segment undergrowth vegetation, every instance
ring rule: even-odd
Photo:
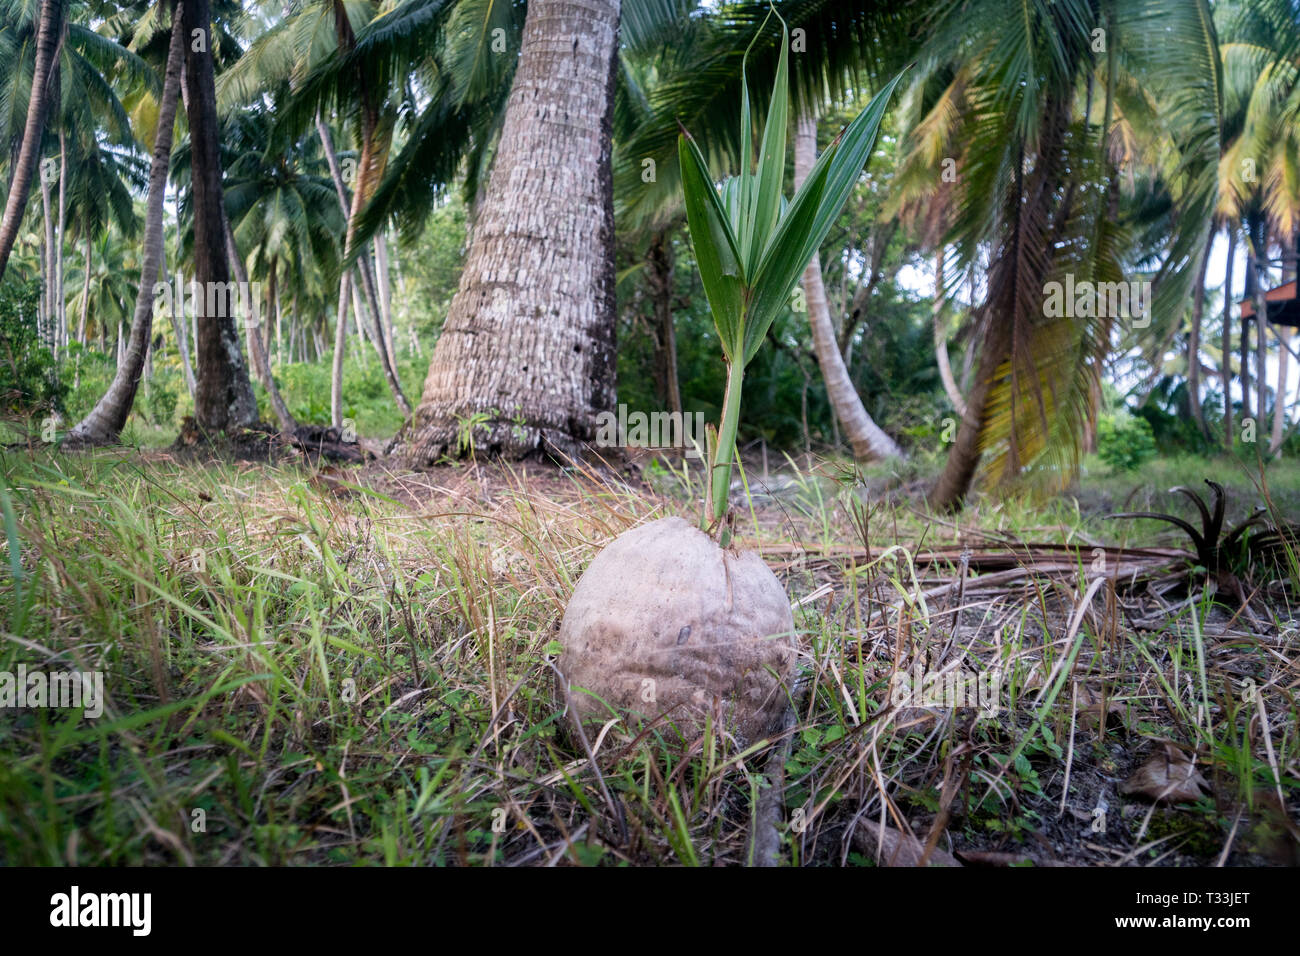
[[[740,864],[769,781],[763,770],[774,748],[784,748],[780,859],[784,864],[875,863],[880,832],[909,833],[930,852],[986,864],[1296,862],[1300,743],[1296,732],[1297,581],[1266,581],[1246,609],[1173,560],[1128,555],[1122,548],[1183,547],[1161,524],[1105,519],[1121,506],[1176,510],[1178,499],[1152,493],[1149,477],[1102,477],[1044,506],[981,499],[959,522],[933,518],[883,478],[748,462],[744,486],[733,489],[737,535],[764,554],[796,604],[800,676],[792,693],[797,719],[788,736],[740,750],[718,729],[670,748],[671,720],[636,738],[611,723],[586,752],[563,735],[553,688],[556,631],[567,599],[589,559],[620,531],[657,516],[698,512],[699,473],[661,465],[627,481],[603,470],[466,465],[418,474],[183,462],[155,453],[52,454],[41,450],[3,454],[6,569],[0,580],[0,670],[104,672],[103,716],[50,708],[9,709],[0,722],[0,858],[11,864]],[[899,691],[918,673],[927,681],[997,675],[995,707],[954,707]],[[1154,800],[1134,779],[1160,761],[1175,769],[1191,765],[1189,798]],[[1247,474],[1231,484],[1230,510],[1239,518],[1256,500]],[[1294,509],[1295,474],[1268,472],[1273,498]]]

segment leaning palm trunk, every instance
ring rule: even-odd
[[[612,178],[610,166],[615,54],[621,0],[532,0],[528,6],[520,53],[493,168],[480,207],[461,280],[431,360],[419,409],[395,442],[394,451],[416,466],[461,452],[461,422],[474,417],[474,446],[515,459],[556,449],[574,454],[595,434],[596,416],[614,403],[614,283]]]
[[[63,0],[44,0],[37,39],[36,55],[21,149],[16,162],[0,228],[0,279],[4,276],[25,210],[28,196],[42,141],[48,97],[47,93],[62,34]]]
[[[117,440],[131,410],[143,367],[151,333],[154,302],[154,287],[163,260],[163,205],[180,84],[184,38],[180,3],[173,12],[173,22],[151,167],[147,205],[141,276],[129,342],[109,389],[87,416],[72,429],[67,438],[68,444],[79,445],[110,443]]]
[[[803,274],[802,280],[814,349],[835,415],[843,427],[856,461],[869,461],[902,456],[902,451],[895,441],[876,425],[866,410],[850,378],[836,339],[831,321],[818,255],[814,254]],[[798,118],[795,142],[795,189],[801,188],[816,160],[816,119],[810,111],[806,111]]]
[[[1029,320],[1022,289],[1041,289],[1052,263],[1045,257],[1028,264],[1021,257],[1022,247],[1046,247],[1051,195],[1059,180],[1059,166],[1048,158],[1062,129],[1062,112],[1048,109],[1053,122],[1043,133],[1030,183],[1020,176],[1003,197],[1008,229],[990,271],[988,290],[978,324],[984,330],[975,382],[966,397],[966,406],[944,468],[927,498],[930,506],[937,511],[958,511],[964,504],[983,454],[982,439],[989,417],[989,404],[1005,362],[1021,374],[1033,374],[1027,359],[1012,354],[1017,325],[1024,326]],[[1018,453],[1015,434],[1011,438],[1011,452]],[[1019,462],[1013,459],[1007,471],[1015,471]],[[1019,396],[1012,394],[1013,412]]]

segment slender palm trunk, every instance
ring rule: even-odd
[[[1278,366],[1275,390],[1275,398],[1269,449],[1271,454],[1276,454],[1280,451],[1285,439],[1288,414],[1287,390],[1288,386],[1290,358],[1289,344],[1290,330],[1288,326],[1278,325],[1272,328],[1278,340]],[[1283,283],[1293,280],[1297,277],[1296,247],[1294,243],[1284,241],[1282,253],[1283,257],[1283,269],[1281,278]]]
[[[55,324],[55,305],[57,285],[55,275],[55,228],[51,205],[51,190],[46,178],[41,176],[42,209],[44,232],[43,259],[43,271],[45,278],[43,294],[43,320],[40,326],[40,341],[53,349],[53,336],[51,331]]]
[[[269,296],[274,317],[275,325],[276,351],[276,365],[283,365],[283,342],[282,338],[283,322],[277,282],[278,258],[273,258],[269,269]]]
[[[512,458],[547,453],[553,448],[576,455],[595,434],[597,415],[614,404],[615,330],[611,132],[620,0],[529,0],[519,57],[494,164],[477,218],[460,284],[431,360],[419,408],[394,445],[399,454],[416,466],[459,452],[460,422],[472,415],[484,416],[473,434],[478,449]]]
[[[315,122],[340,205],[348,224],[345,247],[350,250],[354,243],[358,217],[365,201],[358,198],[364,195],[367,188],[366,170],[377,161],[373,154],[373,130],[363,138],[362,156],[358,165],[358,182],[350,205],[329,128],[317,113]],[[386,379],[399,410],[408,417],[413,413],[396,374],[396,364],[384,342],[378,302],[367,256],[360,255],[355,269],[380,329],[373,343],[380,356]],[[346,336],[336,334],[331,406],[334,426],[341,427],[341,381],[343,357],[346,349]],[[340,279],[340,315],[346,316],[346,303],[349,296],[356,298],[356,289],[350,273]],[[359,342],[364,344],[365,337],[363,316],[359,303],[353,301]],[[365,350],[359,350],[363,363]]]
[[[186,105],[191,139],[195,278],[203,294],[194,297],[198,328],[197,342],[198,376],[195,403],[195,422],[204,433],[215,434],[256,423],[258,412],[231,307],[211,309],[212,300],[231,287],[225,240],[219,141],[212,56],[213,42],[209,0],[185,0],[183,7],[186,36],[193,38],[186,48]]]
[[[274,413],[282,429],[290,433],[296,429],[297,423],[288,410],[278,390],[272,374],[260,330],[261,325],[256,296],[252,294],[244,262],[239,253],[232,228],[223,210],[223,229],[226,241],[226,250],[240,289],[245,291],[241,298],[251,314],[244,317],[249,326],[247,337],[251,360],[261,383],[266,390]]]
[[[1255,376],[1257,395],[1256,406],[1258,413],[1257,426],[1261,433],[1265,427],[1268,413],[1267,397],[1268,387],[1267,360],[1268,338],[1267,304],[1266,300],[1267,284],[1267,272],[1263,265],[1266,250],[1262,242],[1255,254],[1254,262],[1256,278],[1255,289],[1256,365]]]
[[[1240,315],[1239,372],[1242,395],[1242,419],[1255,418],[1253,380],[1251,370],[1252,359],[1251,336],[1252,319],[1243,313]],[[1244,296],[1253,301],[1257,276],[1254,260],[1253,241],[1248,231],[1246,238],[1246,257],[1244,283]]]
[[[1209,259],[1213,243],[1212,235],[1207,239],[1196,281],[1188,346],[1188,382],[1189,408],[1193,421],[1203,436],[1209,437],[1200,395],[1201,379],[1201,336],[1205,297],[1205,285]]]
[[[13,175],[0,225],[0,280],[4,276],[25,210],[32,179],[39,155],[47,110],[49,82],[61,42],[64,9],[63,0],[44,0],[37,35],[35,63],[21,148],[13,168]]]
[[[59,132],[60,156],[60,165],[58,199],[58,216],[56,242],[56,283],[57,293],[55,356],[57,359],[67,344],[66,301],[64,271],[64,245],[67,203],[66,198],[67,158],[65,131],[61,128]]]
[[[339,199],[346,218],[344,262],[351,259],[356,249],[356,238],[360,216],[373,186],[378,180],[382,165],[381,146],[377,128],[377,112],[371,104],[369,92],[363,82],[361,91],[362,101],[362,140],[355,187],[349,207],[345,188],[328,128],[317,113],[316,124]],[[380,358],[382,371],[398,408],[407,419],[412,415],[412,409],[397,377],[395,362],[390,360],[390,351],[386,345],[380,304],[370,260],[366,250],[362,250],[357,257],[361,291],[365,294],[374,321],[372,341]],[[359,307],[355,307],[358,335],[362,336],[363,317]]]
[[[1248,268],[1247,278],[1249,285],[1248,295],[1251,299],[1254,312],[1252,319],[1255,330],[1255,340],[1254,344],[1255,362],[1254,378],[1256,389],[1255,407],[1257,436],[1262,437],[1268,412],[1267,403],[1267,323],[1266,274],[1262,265],[1266,251],[1265,243],[1262,235],[1263,223],[1251,222],[1249,231]]]
[[[342,384],[344,357],[346,349],[347,323],[349,292],[349,274],[346,270],[341,277],[338,301],[331,379],[331,424],[336,428],[341,428],[343,424],[342,403]]]
[[[1221,369],[1224,398],[1224,447],[1226,451],[1232,451],[1234,436],[1234,419],[1231,390],[1232,376],[1231,364],[1232,330],[1232,321],[1231,317],[1233,276],[1236,251],[1236,232],[1229,223],[1226,230],[1228,235],[1228,245],[1224,285],[1222,313]]]
[[[646,255],[645,274],[654,313],[654,324],[656,335],[656,376],[660,399],[672,412],[681,413],[682,407],[678,375],[675,324],[672,306],[675,266],[671,244],[667,230],[656,232],[652,238]]]
[[[1277,326],[1274,330],[1279,339],[1278,364],[1271,434],[1269,448],[1270,454],[1276,454],[1281,450],[1286,434],[1286,427],[1289,410],[1287,400],[1287,392],[1289,375],[1290,355],[1288,347],[1289,329],[1285,326]]]
[[[849,375],[840,351],[831,319],[820,264],[819,255],[815,253],[804,271],[802,279],[814,349],[834,414],[842,426],[857,461],[869,461],[902,456],[902,451],[893,439],[877,426],[866,411]],[[798,117],[795,141],[795,190],[799,189],[816,162],[816,119],[812,111],[805,111]]]
[[[87,234],[85,246],[84,267],[84,274],[77,337],[77,341],[84,347],[86,343],[86,331],[92,268],[92,250],[93,242],[91,237]]]
[[[935,298],[932,313],[935,353],[942,383],[950,401],[959,416],[964,416],[966,410],[965,401],[953,375],[947,345],[947,328],[944,319],[944,251],[941,246],[936,255],[936,268]]]
[[[189,396],[193,399],[196,389],[196,383],[190,358],[186,324],[183,313],[184,305],[183,297],[173,295],[169,297],[169,316],[177,342],[177,346],[182,365],[183,376]],[[162,281],[170,285],[171,280],[167,270],[165,248],[161,271]],[[181,310],[178,314],[178,304]]]
[[[392,309],[392,291],[387,243],[384,235],[381,231],[374,238],[375,258],[375,267],[377,278],[379,306],[383,316],[384,334],[384,342],[389,364],[395,371],[397,366]]]
[[[119,366],[109,389],[92,410],[68,435],[67,442],[74,445],[110,443],[117,440],[131,410],[144,364],[151,334],[156,282],[163,258],[163,205],[180,84],[184,44],[184,36],[181,12],[182,3],[173,11],[173,22],[152,160],[146,213],[141,276],[128,346],[123,354],[119,322]]]

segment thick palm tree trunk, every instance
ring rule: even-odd
[[[814,349],[827,390],[828,398],[837,419],[843,428],[856,461],[869,461],[902,456],[902,451],[895,441],[878,427],[867,412],[851,380],[837,341],[832,323],[820,266],[819,255],[815,253],[804,271],[802,280]],[[800,188],[816,161],[816,118],[810,111],[804,111],[797,121],[795,144],[795,190]]]
[[[512,458],[547,452],[548,447],[575,454],[594,434],[597,414],[613,405],[615,384],[613,214],[610,158],[615,59],[621,0],[532,0],[528,7],[518,65],[505,114],[500,141],[457,292],[432,357],[421,402],[412,422],[399,436],[394,450],[412,464],[421,465],[458,451],[459,422],[474,414],[485,416],[473,435],[477,448]]]
[[[151,166],[149,190],[147,202],[141,276],[128,346],[109,389],[87,416],[72,429],[67,438],[69,445],[81,445],[110,443],[117,440],[131,410],[140,379],[151,335],[155,285],[163,259],[163,206],[183,60],[184,36],[180,3],[173,14],[173,23]]]
[[[21,148],[16,162],[0,228],[0,280],[4,275],[24,213],[41,146],[47,108],[49,83],[60,44],[64,11],[63,0],[44,0],[38,32],[33,76]]]
[[[235,297],[221,291],[231,289],[229,264],[226,256],[218,127],[212,57],[212,36],[209,0],[187,0],[183,5],[184,30],[187,37],[185,72],[187,114],[191,138],[195,276],[201,294],[194,296],[197,321],[196,349],[198,372],[195,401],[195,422],[201,430],[213,434],[256,423],[258,413],[236,327],[233,308],[209,308],[209,298],[229,303]]]

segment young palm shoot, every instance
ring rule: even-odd
[[[823,153],[802,187],[788,203],[782,193],[788,120],[788,34],[782,20],[783,41],[776,80],[756,164],[743,163],[740,173],[716,189],[700,150],[685,128],[679,137],[679,155],[689,228],[701,277],[727,364],[727,384],[720,424],[710,450],[710,479],[707,485],[704,525],[722,528],[722,545],[729,544],[729,533],[722,522],[727,512],[745,366],[757,353],[775,317],[787,308],[794,286],[841,211],[873,149],[884,110],[902,74],[889,83]],[[754,141],[747,84],[742,82],[740,143],[747,152]]]
[[[716,188],[697,145],[684,129],[678,141],[688,222],[699,268],[727,363],[727,386],[720,426],[710,431],[704,519],[698,528],[677,517],[660,519],[625,532],[597,555],[576,586],[559,630],[561,693],[571,726],[590,741],[611,718],[632,730],[641,722],[652,724],[666,742],[695,740],[709,723],[743,743],[754,743],[773,730],[786,714],[796,650],[792,612],[783,587],[757,553],[734,550],[727,519],[744,371],[851,192],[871,152],[885,107],[899,79],[888,84],[825,152],[795,197],[787,202],[782,191],[788,120],[788,38],[785,22],[774,90],[755,165],[745,161],[740,174]],[[755,140],[742,62],[741,142],[747,151]]]

